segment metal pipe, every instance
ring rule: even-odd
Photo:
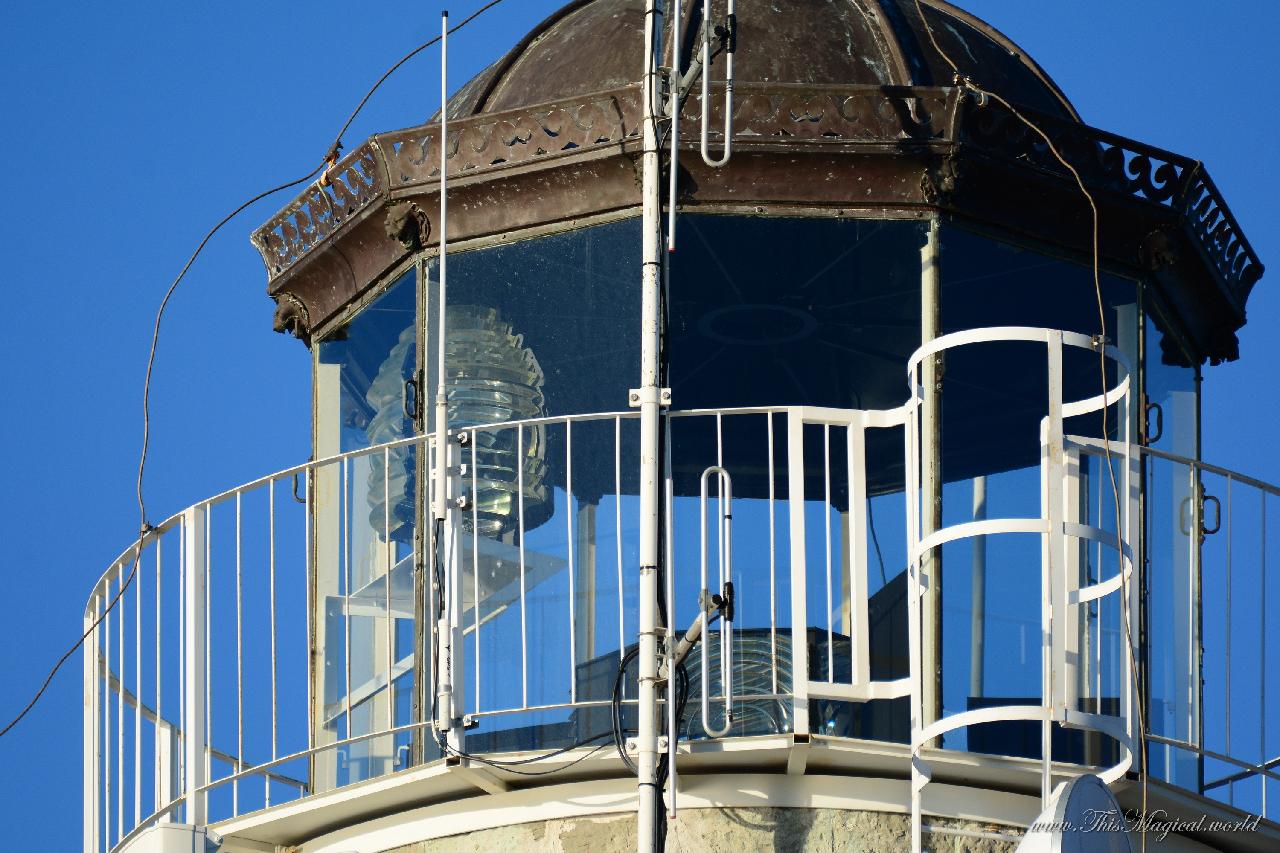
[[[244,769],[243,648],[243,594],[242,571],[242,503],[241,494],[237,493],[235,504],[235,591],[236,681],[237,729],[236,766],[234,772],[238,773]],[[239,814],[239,780],[233,781],[233,814]]]
[[[972,615],[970,660],[971,664],[969,694],[973,697],[983,696],[985,673],[985,617],[987,553],[985,536],[977,536],[972,539],[972,576],[971,609]],[[979,475],[973,478],[973,521],[979,521],[987,518],[987,477]]]
[[[657,772],[658,746],[657,685],[657,619],[659,535],[658,517],[660,372],[660,288],[661,264],[660,221],[660,167],[654,98],[656,78],[655,50],[658,15],[656,0],[645,0],[643,101],[642,206],[642,289],[640,407],[639,524],[639,572],[638,726],[637,745],[638,786],[637,847],[638,853],[657,853]]]
[[[98,800],[99,784],[99,681],[100,677],[99,644],[100,631],[94,625],[98,617],[100,597],[95,594],[91,599],[83,620],[86,637],[83,650],[83,719],[83,773],[82,806],[83,843],[86,853],[99,850]],[[138,558],[141,564],[142,550],[140,543]]]
[[[668,818],[675,819],[677,812],[678,782],[676,756],[679,736],[678,725],[678,701],[674,659],[675,639],[674,623],[676,617],[674,571],[674,489],[671,471],[671,426],[669,417],[664,432],[664,454],[665,464],[663,472],[664,483],[665,531],[665,591],[666,611],[664,618],[666,660],[664,664],[666,680],[667,744]]]
[[[728,31],[727,35],[724,119],[724,153],[719,159],[712,159],[709,152],[711,44],[712,29],[710,25],[711,1],[704,0],[703,7],[702,96],[701,153],[704,162],[709,166],[717,168],[728,164],[732,153],[732,130],[735,34],[735,0],[728,0],[727,11]]]
[[[727,586],[732,580],[731,528],[732,508],[732,484],[728,472],[721,466],[711,466],[704,470],[700,479],[700,512],[701,546],[700,550],[701,616],[704,633],[708,627],[711,594],[707,586],[707,548],[708,542],[706,512],[709,496],[709,476],[717,475],[721,510],[717,518],[718,539],[721,544],[717,554],[719,590],[727,596]],[[725,696],[725,723],[719,727],[713,727],[710,722],[710,714],[709,641],[701,643],[701,707],[703,728],[710,737],[723,737],[730,731],[733,721],[732,662],[732,630],[727,608],[720,621],[720,647],[721,681]]]
[[[925,357],[921,367],[921,501],[922,505],[920,541],[940,529],[942,524],[941,385],[941,369],[942,357],[941,353]],[[921,575],[928,580],[921,592],[921,655],[922,723],[925,727],[941,718],[942,706],[941,667],[942,661],[942,555],[940,547],[931,549],[920,555]],[[921,330],[922,346],[940,335],[940,313],[939,224],[937,218],[929,221],[926,241],[921,250]]]
[[[672,28],[672,55],[668,112],[670,117],[670,152],[668,170],[669,175],[668,202],[668,221],[667,252],[675,252],[676,242],[677,189],[679,116],[681,104],[681,84],[682,76],[680,71],[681,33],[681,7],[683,0],[674,0],[671,4]]]

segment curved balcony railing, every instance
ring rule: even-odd
[[[884,411],[781,407],[669,413],[666,422],[666,595],[673,611],[670,640],[707,611],[699,563],[730,571],[738,600],[726,655],[716,629],[708,669],[688,665],[689,708],[672,726],[678,739],[706,738],[699,707],[707,683],[709,718],[730,737],[774,732],[894,741],[911,750],[918,810],[928,773],[926,746],[1042,759],[1045,787],[1070,764],[1121,775],[1138,743],[1129,637],[1117,599],[1132,587],[1137,498],[1163,465],[1192,484],[1186,494],[1203,496],[1201,480],[1219,476],[1228,589],[1266,584],[1266,562],[1243,559],[1242,489],[1261,494],[1262,537],[1272,486],[1115,439],[1131,431],[1121,417],[1111,440],[1069,435],[1102,409],[1127,414],[1128,370],[1119,354],[1108,350],[1111,383],[1103,397],[1063,401],[1060,366],[1066,349],[1099,359],[1091,339],[1048,330],[988,329],[940,339],[911,359],[912,396],[903,407]],[[114,560],[88,597],[86,629],[121,596],[87,641],[85,656],[85,850],[116,850],[159,821],[209,824],[436,760],[430,665],[436,654],[428,613],[446,581],[461,589],[461,676],[467,753],[489,761],[503,753],[560,750],[584,755],[610,743],[615,705],[623,735],[634,717],[629,654],[635,648],[638,416],[620,411],[466,427],[453,474],[466,501],[453,534],[455,558],[438,578],[415,484],[428,482],[432,437],[414,437],[295,466],[208,499],[164,521]],[[1016,341],[1045,353],[1048,397],[1039,416],[1041,461],[1024,472],[1035,483],[1022,518],[971,520],[923,532],[921,359],[953,348]],[[1024,644],[1026,684],[976,686],[933,718],[921,689],[928,552],[1006,534],[1039,537],[1032,551],[1042,568],[1025,579],[1036,605],[1024,613],[986,613],[986,631]],[[1238,801],[1275,774],[1264,710],[1259,724],[1242,701],[1239,635],[1234,660],[1229,630],[1223,669],[1207,661],[1204,694],[1188,695],[1198,677],[1190,668],[1144,682],[1151,710],[1146,728],[1153,775],[1205,795]],[[1198,561],[1185,573],[1149,574],[1149,601],[1190,597],[1200,585]],[[733,493],[732,527],[703,521],[728,514],[700,490],[705,473],[719,469]],[[1162,751],[1190,756],[1208,779],[1161,772]],[[1207,617],[1195,633],[1170,639],[1215,654],[1217,622]],[[1028,720],[1042,727],[1044,751],[1005,744]],[[1206,528],[1202,500],[1187,502],[1186,534]],[[1119,508],[1104,498],[1107,457],[1118,474]],[[1205,722],[1229,725],[1225,743],[1204,736]],[[1262,706],[1268,702],[1264,659],[1260,665]],[[719,661],[731,660],[727,691]]]

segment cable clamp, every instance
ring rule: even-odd
[[[630,389],[628,396],[629,408],[639,408],[647,403],[654,403],[663,407],[670,407],[672,399],[672,392],[670,388],[663,388],[645,387],[647,388]]]
[[[325,156],[322,161],[324,168],[317,182],[321,187],[328,187],[331,183],[331,174],[338,160],[342,147],[340,142],[335,142],[333,146]]]
[[[634,737],[630,737],[626,739],[625,746],[627,753],[631,755],[637,755],[639,752],[639,745],[638,738]],[[657,748],[656,752],[659,754],[666,754],[668,747],[668,739],[666,735],[662,735],[657,737]]]

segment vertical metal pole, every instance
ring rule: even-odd
[[[802,409],[791,408],[786,413],[788,514],[790,559],[791,645],[792,733],[797,736],[807,736],[810,732],[810,724],[808,695],[810,680],[807,602],[808,589],[807,576],[805,510],[804,426]]]
[[[674,490],[672,476],[672,457],[671,418],[667,415],[664,434],[664,452],[663,489],[665,520],[665,588],[665,599],[667,603],[665,634],[666,653],[664,659],[667,676],[666,708],[668,748],[667,752],[668,806],[667,817],[673,819],[677,816],[678,782],[678,770],[676,760],[679,737],[675,655],[675,626],[676,616],[674,570]]]
[[[572,420],[565,420],[565,505],[567,562],[569,639],[569,694],[571,703],[576,704],[577,699],[576,682],[577,648],[576,603],[577,592],[575,583],[576,577],[573,499],[572,466]]]
[[[141,797],[142,757],[141,751],[143,706],[142,644],[141,640],[142,628],[142,551],[140,545],[134,570],[135,634],[135,686],[134,693],[136,700],[134,711],[134,759],[133,763],[134,783],[134,816],[132,825],[136,827],[141,823],[142,815]]]
[[[922,406],[920,423],[921,435],[921,541],[940,528],[942,523],[941,368],[943,356],[939,353],[924,359],[921,366]],[[921,616],[922,728],[940,719],[942,711],[942,548],[934,548],[920,555],[920,571],[924,584],[921,591]],[[921,250],[921,344],[926,344],[940,335],[940,314],[939,223],[937,219],[930,219],[926,241]]]
[[[99,691],[100,666],[99,657],[99,629],[91,629],[98,616],[100,598],[96,590],[84,614],[84,628],[88,635],[83,648],[83,747],[84,751],[82,800],[83,814],[83,845],[85,853],[93,853],[99,849],[98,801],[99,789]]]
[[[776,542],[775,499],[776,493],[774,455],[774,412],[766,412],[767,424],[768,506],[769,522],[769,555],[770,647],[771,693],[778,695],[777,611]]]
[[[235,608],[236,664],[236,704],[237,732],[235,773],[244,770],[244,719],[243,696],[244,688],[243,665],[243,575],[242,522],[243,516],[242,493],[237,491],[235,504],[235,584],[236,604]],[[233,814],[239,815],[239,779],[232,785]]]
[[[524,522],[525,516],[523,496],[524,492],[524,459],[523,426],[518,426],[517,431],[517,452],[516,456],[517,474],[517,521],[520,605],[521,655],[521,686],[522,708],[529,707],[528,692],[528,664],[529,666],[527,616],[528,612]]]
[[[657,37],[658,13],[656,0],[646,0],[644,37],[642,193],[642,297],[640,409],[639,564],[639,690],[637,751],[638,775],[638,824],[637,847],[639,853],[656,852],[658,715],[657,710],[657,597],[657,565],[659,553],[658,495],[659,473],[659,348],[661,252],[660,231],[660,165],[655,110],[656,78],[655,45]]]
[[[1232,658],[1232,486],[1232,479],[1229,475],[1226,479],[1226,496],[1227,518],[1225,566],[1225,624],[1224,707],[1225,754],[1232,755],[1232,734],[1231,729],[1232,715],[1231,692]],[[1227,800],[1229,805],[1234,805],[1234,783],[1227,783]],[[1261,777],[1264,788],[1266,783],[1265,777]]]
[[[923,719],[923,687],[921,613],[921,572],[922,556],[918,551],[920,542],[921,446],[920,430],[921,408],[920,366],[916,365],[909,371],[911,395],[909,413],[905,426],[905,485],[907,509],[906,528],[909,548],[908,607],[908,646],[910,682],[911,766],[910,794],[911,798],[911,852],[921,853],[923,832],[922,821],[923,790],[931,778],[928,766],[921,758]]]
[[[103,704],[104,710],[102,736],[103,758],[104,762],[103,783],[104,794],[102,804],[104,822],[103,826],[104,840],[108,847],[112,846],[112,761],[111,734],[112,702],[111,661],[112,611],[106,610],[100,628],[103,640],[102,676],[103,682]],[[111,586],[112,580],[110,576],[104,579],[104,601],[109,603],[112,597]]]
[[[124,748],[125,714],[124,710],[125,674],[125,638],[126,604],[124,582],[125,573],[123,562],[116,565],[117,588],[119,599],[119,605],[116,611],[116,623],[118,629],[116,683],[117,720],[115,753],[116,757],[116,814],[117,842],[127,834],[124,822],[124,803],[125,799],[124,776],[125,753]]]
[[[184,649],[185,677],[181,686],[185,698],[183,727],[185,822],[197,826],[206,824],[205,795],[200,789],[206,784],[204,683],[206,678],[205,665],[205,569],[206,507],[198,506],[187,510],[183,515],[186,580],[183,603],[185,639]]]
[[[831,495],[830,434],[830,425],[824,422],[822,432],[823,446],[824,495],[823,504],[825,570],[825,586],[827,641],[826,653],[827,663],[827,682],[834,682],[834,666],[833,662],[835,654],[833,630],[832,576]]]
[[[439,267],[436,413],[435,502],[434,517],[444,543],[436,559],[442,559],[446,611],[438,627],[441,647],[437,680],[439,728],[447,732],[448,746],[453,753],[461,755],[464,751],[464,733],[461,725],[454,725],[464,712],[462,667],[463,637],[461,620],[462,590],[458,575],[455,521],[456,511],[449,488],[449,469],[454,464],[453,449],[448,439],[448,413],[446,381],[447,328],[447,173],[449,146],[447,122],[448,102],[448,13],[443,11],[441,21],[441,73]],[[523,471],[523,459],[516,462]]]
[[[983,697],[985,674],[985,614],[987,553],[985,536],[977,536],[970,539],[972,546],[971,637],[969,694],[973,697]],[[973,478],[972,518],[975,522],[987,519],[987,477],[980,475]]]
[[[168,728],[164,721],[162,701],[163,697],[162,672],[162,538],[158,535],[155,540],[156,559],[155,564],[155,642],[155,757],[156,769],[155,806],[157,810],[168,805],[173,797],[165,795],[164,782],[172,778],[171,751],[169,755],[170,760],[165,760],[165,754],[162,750],[162,745],[169,742]],[[161,823],[172,821],[172,812],[167,812],[160,819]]]
[[[1067,583],[1064,562],[1063,506],[1064,458],[1062,411],[1062,332],[1050,332],[1047,339],[1048,383],[1048,413],[1042,447],[1043,516],[1047,522],[1047,531],[1043,536],[1041,600],[1042,604],[1042,703],[1048,712],[1041,725],[1042,807],[1047,807],[1052,788],[1052,719],[1061,719],[1067,705],[1065,692]]]

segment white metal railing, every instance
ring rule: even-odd
[[[218,495],[166,520],[113,562],[91,593],[84,620],[90,626],[139,564],[120,602],[88,638],[85,654],[85,850],[117,849],[157,822],[211,823],[438,757],[425,681],[434,650],[427,613],[444,583],[458,585],[463,636],[458,683],[471,730],[461,737],[474,754],[597,741],[613,698],[605,687],[635,644],[636,413],[618,412],[520,421],[458,430],[457,475],[466,503],[438,581],[424,531],[397,532],[399,500],[421,501],[395,472],[430,470],[431,436],[410,438],[299,465]],[[728,735],[790,731],[806,736],[819,709],[894,699],[910,702],[913,791],[918,816],[929,771],[922,750],[942,734],[986,721],[1029,720],[1101,732],[1119,744],[1120,762],[1100,769],[1108,779],[1123,773],[1135,748],[1133,673],[1124,655],[1118,713],[1102,713],[1103,621],[1091,608],[1131,592],[1138,484],[1135,452],[1126,442],[1064,435],[1062,423],[1106,406],[1128,418],[1129,369],[1117,352],[1107,349],[1117,380],[1104,396],[1064,402],[1054,368],[1066,348],[1096,352],[1089,338],[1046,330],[989,329],[941,338],[911,358],[913,397],[901,408],[884,411],[786,407],[670,412],[667,421],[666,539],[667,595],[675,614],[667,633],[705,615],[699,563],[716,561],[718,581],[737,584],[737,617],[716,658],[731,663],[691,674],[690,698],[725,705]],[[997,341],[1035,342],[1044,347],[1051,394],[1042,428],[1041,505],[1038,517],[977,520],[928,532],[921,530],[921,359],[951,348]],[[1042,537],[1042,693],[1040,705],[983,708],[924,722],[920,604],[929,582],[921,557],[947,542],[1018,532]],[[873,678],[877,638],[871,634],[872,554],[879,552],[871,500],[900,502],[904,560],[908,624],[910,671]],[[1259,749],[1241,755],[1242,703],[1232,703],[1229,638],[1225,687],[1210,678],[1204,701],[1222,695],[1235,740],[1222,744],[1152,724],[1150,742],[1230,767],[1190,788],[1230,799],[1256,779],[1277,779],[1263,711]],[[1265,550],[1252,577],[1241,566],[1241,488],[1259,491],[1263,516],[1277,489],[1207,465],[1147,450],[1147,464],[1184,465],[1189,477],[1221,476],[1228,576],[1265,587]],[[1105,465],[1110,454],[1122,496],[1118,538],[1105,519],[1073,515],[1083,465]],[[871,488],[869,442],[886,440],[905,449],[905,474]],[[1079,550],[1086,545],[1117,555],[1114,575],[1080,573]],[[707,730],[684,718],[669,723],[669,736],[704,737]],[[1128,623],[1111,630],[1112,653],[1136,635],[1130,607]],[[719,480],[723,505],[698,495],[708,470]],[[710,511],[718,517],[714,532],[695,535]],[[1047,788],[1054,770],[1045,748],[1041,771]],[[1266,701],[1265,630],[1260,699]],[[672,767],[669,805],[675,809],[676,776]],[[1187,516],[1203,527],[1199,501]]]
[[[1151,563],[1146,584],[1151,642],[1170,651],[1164,659],[1153,654],[1147,665],[1149,686],[1149,765],[1152,776],[1265,817],[1273,814],[1271,785],[1280,781],[1280,741],[1272,677],[1280,637],[1269,625],[1278,583],[1270,576],[1277,558],[1268,551],[1268,532],[1276,530],[1280,519],[1280,487],[1221,467],[1154,448],[1143,448],[1147,508],[1146,533],[1149,551],[1169,558]]]

